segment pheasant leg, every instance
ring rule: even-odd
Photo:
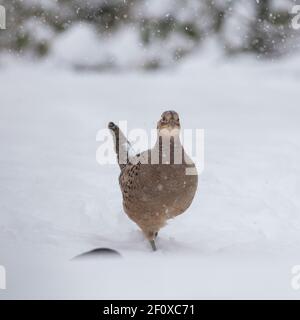
[[[156,245],[154,240],[149,240],[151,246],[153,251],[157,251]]]

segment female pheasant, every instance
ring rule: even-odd
[[[119,182],[123,197],[123,207],[128,217],[132,220],[139,226],[150,243],[154,251],[156,250],[155,239],[160,229],[165,225],[167,220],[175,217],[181,214],[188,209],[192,202],[198,185],[198,177],[195,165],[186,153],[182,145],[179,137],[180,127],[180,120],[178,114],[174,111],[166,111],[162,115],[157,125],[157,141],[153,148],[135,156],[131,157],[128,156],[128,147],[130,144],[126,139],[120,129],[114,123],[110,122],[108,126],[113,134],[118,161],[121,171],[119,178]]]

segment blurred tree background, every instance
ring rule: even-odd
[[[78,67],[105,67],[132,66],[152,69],[175,63],[202,46],[213,38],[226,55],[251,53],[260,58],[278,57],[298,48],[297,33],[291,26],[291,9],[298,2],[293,0],[128,0],[0,0],[0,4],[7,9],[7,30],[0,31],[0,55],[7,52],[30,58],[45,58],[53,55],[66,62]],[[81,51],[76,55],[76,50],[81,46]],[[98,48],[95,43],[99,43]]]

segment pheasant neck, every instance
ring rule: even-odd
[[[159,164],[182,164],[183,162],[183,154],[184,154],[182,145],[180,140],[179,135],[174,136],[168,135],[158,135],[158,138],[155,146],[154,149],[158,154],[159,162]]]

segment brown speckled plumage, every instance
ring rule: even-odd
[[[177,133],[173,136],[172,132],[168,141],[170,148],[170,157],[164,160],[165,150],[163,146],[164,137],[161,133],[165,130],[171,131],[176,128],[178,133],[180,128],[178,113],[172,111],[168,111],[163,114],[161,119],[158,124],[158,139],[153,149],[145,151],[141,154],[129,159],[128,164],[120,164],[121,172],[119,179],[120,186],[123,197],[123,206],[126,213],[141,229],[151,244],[153,249],[156,250],[154,240],[159,230],[165,225],[167,220],[175,217],[185,212],[192,202],[197,188],[198,180],[197,174],[191,175],[187,175],[187,169],[192,169],[196,170],[194,164],[185,152],[181,144]],[[116,150],[119,160],[119,153],[121,148],[126,148],[123,143],[118,149],[119,139],[122,134],[118,127],[111,122],[108,127],[112,130],[115,140],[116,146]],[[181,165],[177,162],[174,154],[179,151],[181,161]],[[153,157],[158,161],[151,165]]]

